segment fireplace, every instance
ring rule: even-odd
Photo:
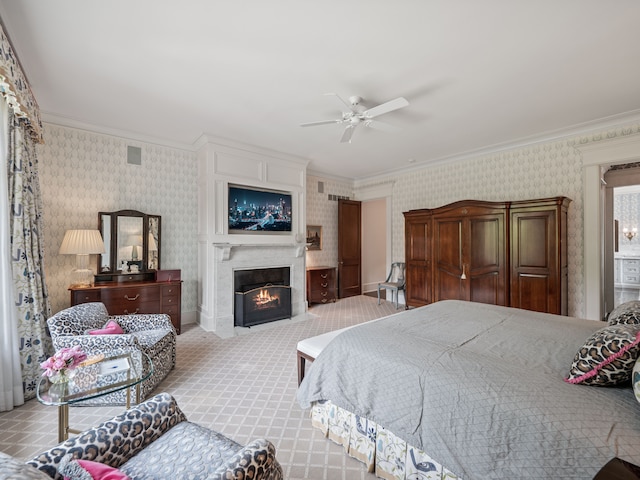
[[[290,267],[276,267],[274,268],[266,268],[243,270],[235,270],[234,275],[235,306],[234,313],[234,326],[247,327],[291,317],[292,311],[290,276]]]

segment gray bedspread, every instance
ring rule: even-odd
[[[634,397],[632,389],[575,385],[564,382],[576,351],[592,333],[606,325],[599,322],[460,301],[443,301],[352,328],[337,336],[313,362],[298,391],[297,398],[302,408],[309,408],[314,401],[329,400],[347,410],[376,422],[427,453],[435,460],[466,479],[549,478],[591,479],[606,462],[616,456],[640,465],[640,405]]]

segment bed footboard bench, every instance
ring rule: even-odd
[[[338,335],[351,327],[347,327],[345,328],[328,332],[327,333],[305,339],[298,342],[297,347],[297,358],[298,386],[302,381],[305,375],[306,361],[313,362],[324,348]]]

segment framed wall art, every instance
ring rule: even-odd
[[[322,250],[322,226],[312,225],[307,225],[307,229],[306,240],[308,250]]]

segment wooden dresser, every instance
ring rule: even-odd
[[[335,302],[337,298],[336,293],[336,267],[319,266],[317,267],[310,267],[306,269],[307,281],[307,300],[309,304],[316,303],[320,303]]]
[[[110,315],[122,315],[140,313],[164,313],[170,315],[173,324],[178,334],[180,334],[181,326],[181,280],[161,281],[137,281],[135,276],[131,276],[131,280],[98,284],[89,288],[70,288],[71,305],[90,302],[103,302]]]

